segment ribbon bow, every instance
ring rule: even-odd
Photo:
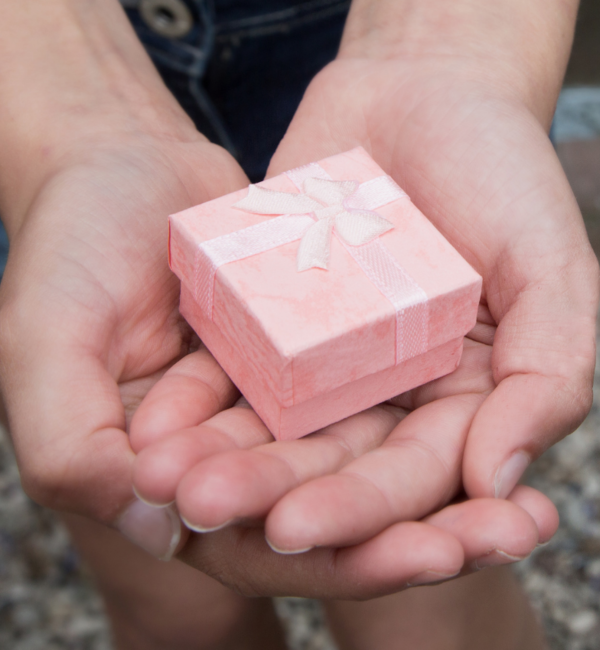
[[[358,246],[368,243],[393,228],[393,224],[376,212],[352,206],[352,200],[360,185],[357,181],[336,181],[310,177],[305,179],[302,186],[305,193],[292,193],[269,190],[251,184],[247,196],[232,206],[247,212],[266,215],[301,215],[308,214],[316,220],[303,234],[298,251],[297,264],[298,271],[303,271],[314,267],[328,269],[331,236],[334,229],[337,236],[347,244],[353,246]]]

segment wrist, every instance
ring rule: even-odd
[[[418,68],[419,64],[470,80],[524,103],[543,124],[549,127],[568,60],[574,31],[578,0],[483,0],[475,3],[465,0],[450,2],[443,0],[354,0],[348,19],[338,58],[361,58],[397,61]]]
[[[146,138],[187,141],[201,138],[190,120],[168,91],[132,30],[118,1],[96,2],[92,0],[49,0],[45,2],[0,0],[0,20],[5,25],[11,25],[11,31],[0,35],[0,59],[4,64],[0,71],[0,183],[0,211],[10,231],[16,230],[29,204],[46,178],[77,157],[103,144]]]

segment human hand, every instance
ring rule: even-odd
[[[265,541],[263,525],[258,521],[285,492],[292,490],[283,501],[294,496],[293,487],[316,476],[350,468],[354,456],[375,449],[389,434],[389,449],[406,450],[405,462],[396,464],[404,490],[394,502],[398,521],[423,508],[425,499],[444,493],[448,476],[442,472],[430,444],[438,429],[415,436],[411,429],[400,431],[397,423],[406,417],[403,409],[383,405],[357,415],[309,437],[291,442],[274,442],[270,433],[250,408],[242,402],[196,426],[174,433],[165,417],[157,427],[155,416],[176,412],[172,405],[173,394],[193,394],[196,387],[190,377],[178,372],[176,365],[153,387],[133,418],[131,429],[132,445],[141,450],[134,463],[134,479],[139,495],[156,503],[166,503],[176,496],[190,527],[203,533],[191,535],[177,557],[246,595],[295,595],[326,598],[363,599],[395,592],[413,585],[436,582],[488,566],[503,564],[527,556],[537,545],[551,538],[558,524],[557,512],[547,498],[530,488],[518,486],[507,500],[474,499],[446,507],[423,522],[396,523],[367,541],[345,548],[320,548],[297,555],[274,554]],[[482,371],[467,340],[467,354],[459,370],[463,383],[473,379]],[[465,429],[448,441],[459,453]],[[319,497],[334,505],[337,495],[320,489]],[[374,521],[370,518],[355,527],[361,535]],[[315,508],[318,521],[320,503],[304,501]],[[337,520],[326,527],[325,534],[337,525]],[[185,362],[190,363],[199,352],[188,356]],[[454,476],[459,474],[460,463],[455,463]],[[236,515],[237,521],[226,521]]]
[[[131,465],[134,457],[127,433],[129,418],[151,385],[194,344],[191,331],[178,314],[179,285],[167,265],[167,216],[169,212],[215,197],[247,184],[246,176],[227,153],[198,136],[195,142],[179,143],[115,134],[113,142],[99,141],[70,159],[69,164],[48,178],[35,197],[18,231],[12,235],[10,258],[1,288],[2,388],[10,418],[10,427],[25,489],[35,501],[54,509],[80,513],[135,534],[127,520],[127,508],[134,500],[131,484]],[[237,391],[209,354],[204,353],[194,370],[208,383],[204,391],[199,387],[184,414],[201,421],[237,400]],[[168,520],[168,530],[146,531],[160,537],[152,550],[166,553],[164,534],[178,532]]]
[[[495,388],[478,410],[466,443],[463,481],[470,496],[507,496],[529,462],[579,424],[590,408],[595,342],[595,319],[598,297],[598,265],[588,242],[578,208],[542,126],[525,104],[504,96],[476,80],[474,71],[438,70],[434,61],[413,61],[402,70],[396,62],[385,64],[350,59],[337,61],[315,81],[273,162],[273,172],[359,144],[369,144],[372,155],[388,170],[438,228],[484,277],[483,322],[498,325],[490,360]],[[430,400],[424,388],[398,403],[415,406]],[[378,88],[376,99],[367,89]]]
[[[177,545],[182,525],[172,509],[155,510],[134,499],[131,482],[132,452],[126,430],[133,411],[153,383],[194,344],[193,334],[178,314],[179,285],[167,266],[167,214],[245,186],[248,179],[230,155],[201,136],[166,88],[142,47],[117,0],[95,3],[54,0],[33,7],[32,0],[16,3],[0,0],[1,25],[0,59],[0,211],[11,240],[9,260],[0,290],[0,379],[23,484],[30,497],[51,508],[79,513],[116,527],[156,556],[169,557]],[[206,382],[205,390],[196,380],[194,399],[176,414],[203,420],[237,400],[237,391],[207,352],[196,356],[195,375]]]
[[[319,593],[358,598],[401,588],[407,581],[436,580],[460,570],[465,554],[456,536],[437,526],[422,524],[402,526],[354,553],[323,580],[319,573],[331,558],[328,551],[308,571],[305,558],[282,572],[281,558],[264,545],[264,535],[233,528],[215,536],[186,536],[167,509],[150,508],[135,499],[130,475],[140,434],[128,423],[139,402],[148,394],[147,404],[135,416],[146,438],[195,426],[199,430],[239,421],[238,447],[256,446],[271,436],[250,409],[239,406],[228,409],[239,395],[205,348],[186,354],[194,346],[190,331],[177,314],[178,285],[166,264],[166,214],[248,182],[225,152],[202,141],[168,144],[130,138],[121,146],[98,143],[99,149],[90,147],[45,182],[12,240],[11,257],[0,295],[4,350],[1,377],[9,411],[11,429],[25,489],[34,500],[54,509],[79,513],[118,528],[151,553],[166,558],[180,548],[182,558],[241,591],[261,590],[265,593]],[[515,537],[518,549],[536,544],[537,528],[526,515],[524,530]],[[408,551],[390,573],[386,558],[398,543]],[[399,412],[391,406],[372,437],[398,420]],[[352,583],[370,557],[373,563],[358,587]],[[148,407],[153,408],[151,421],[142,422]],[[212,451],[221,444],[217,430]],[[169,404],[163,410],[157,396]],[[502,521],[515,519],[509,511]],[[499,531],[501,544],[506,531]]]
[[[346,466],[339,474],[309,483],[285,496],[267,518],[267,534],[274,545],[283,550],[355,543],[404,518],[419,517],[448,500],[462,483],[471,497],[508,496],[529,460],[577,426],[589,408],[597,295],[597,264],[587,242],[577,207],[544,131],[553,108],[552,74],[540,74],[536,96],[525,73],[503,59],[491,74],[488,59],[453,55],[434,47],[424,53],[405,51],[386,58],[359,54],[348,49],[313,82],[270,168],[273,174],[362,144],[407,191],[413,200],[484,277],[486,289],[476,338],[481,345],[465,353],[474,355],[485,370],[467,381],[458,373],[400,398],[398,404],[416,409],[385,441],[390,449],[402,436],[433,429],[427,417],[435,412],[443,426],[427,443],[449,468],[439,480],[417,482],[407,506],[399,477],[410,454],[373,452]],[[177,496],[180,507],[192,522],[209,528],[232,518],[264,514],[285,491],[300,484],[286,476],[276,487],[267,479],[266,495],[239,493],[232,507],[202,488],[217,476],[226,477],[221,483],[240,486],[222,458],[215,458],[184,479]],[[268,461],[249,453],[238,455],[238,466],[247,463],[246,478]],[[494,344],[482,329],[500,324]],[[301,481],[317,477],[304,468]],[[353,481],[357,473],[366,481]]]
[[[178,432],[165,425],[155,426],[157,415],[172,412],[172,394],[183,390],[194,393],[190,377],[176,378],[178,389],[165,382],[176,366],[152,389],[134,416],[131,428],[132,445],[140,451],[134,463],[134,483],[141,498],[163,505],[175,499],[188,527],[204,534],[191,536],[179,557],[247,595],[293,594],[316,597],[369,598],[396,591],[410,585],[436,581],[487,566],[511,562],[529,554],[538,542],[545,542],[552,536],[558,523],[555,509],[545,497],[530,488],[517,487],[508,501],[478,498],[446,507],[423,523],[399,523],[420,517],[447,502],[460,482],[461,457],[471,413],[491,389],[489,362],[490,346],[468,338],[462,363],[454,375],[429,384],[432,403],[407,415],[408,410],[383,404],[297,441],[276,442],[252,409],[242,403],[200,424]],[[316,539],[320,549],[279,559],[266,545],[261,520],[265,517],[269,542],[286,553],[304,551],[297,540]],[[494,328],[479,325],[471,336],[491,340]],[[394,522],[382,532],[382,521]]]

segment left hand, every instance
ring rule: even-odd
[[[357,460],[339,474],[305,486],[283,499],[268,516],[266,533],[277,545],[294,537],[295,543],[340,544],[351,542],[356,522],[377,521],[377,527],[391,524],[395,505],[404,496],[402,478],[409,455],[404,448],[393,450],[397,433],[412,426],[414,437],[429,435],[429,446],[441,468],[457,467],[457,475],[449,470],[446,499],[462,484],[469,497],[508,497],[530,461],[581,424],[591,405],[595,349],[595,321],[598,302],[598,264],[589,244],[579,210],[544,129],[544,112],[520,99],[513,89],[481,71],[481,63],[427,55],[381,61],[357,57],[339,58],[315,79],[272,163],[271,174],[362,144],[407,192],[414,202],[485,279],[479,323],[470,336],[480,342],[467,345],[461,370],[399,398],[397,404],[415,409],[378,451]],[[412,491],[411,502],[435,492],[436,479],[445,470],[438,470],[420,494]],[[454,427],[464,429],[463,449],[448,451]],[[334,519],[330,535],[305,533]],[[339,494],[347,490],[333,509],[327,506],[326,492]],[[466,373],[465,363],[480,372]],[[438,424],[430,419],[432,413],[439,414]]]
[[[589,246],[578,210],[543,127],[527,105],[482,76],[480,64],[456,66],[452,59],[414,56],[405,60],[337,59],[314,80],[271,164],[270,175],[361,145],[391,174],[437,227],[484,277],[485,292],[478,325],[468,339],[460,370],[404,396],[397,403],[414,410],[398,424],[348,450],[352,418],[322,434],[294,443],[277,443],[254,451],[213,458],[179,473],[178,507],[188,520],[204,528],[222,524],[232,518],[264,516],[285,493],[291,490],[270,512],[266,521],[267,537],[276,548],[291,551],[316,546],[340,546],[362,542],[396,522],[420,518],[449,502],[463,486],[470,497],[508,497],[528,462],[577,426],[590,408],[598,266]],[[329,439],[343,440],[329,467],[317,450],[333,444]],[[217,479],[224,491],[207,490]],[[138,460],[139,467],[152,453],[150,448]],[[137,473],[138,488],[143,494],[141,470]],[[160,450],[167,454],[168,440]]]

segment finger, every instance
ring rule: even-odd
[[[581,386],[581,392],[574,394],[569,380],[530,373],[512,375],[503,380],[485,402],[474,420],[465,451],[464,466],[464,485],[469,496],[494,496],[504,499],[511,492],[529,464],[549,447],[574,429],[582,420],[589,407],[588,390]]]
[[[465,338],[463,352],[458,368],[453,372],[438,379],[393,398],[389,402],[397,406],[413,410],[423,405],[446,397],[467,394],[489,395],[495,387],[492,372],[492,349],[490,345]]]
[[[470,332],[466,335],[468,339],[482,343],[490,346],[493,345],[497,325],[492,316],[486,304],[480,304],[478,308],[477,320],[476,324]]]
[[[595,352],[595,323],[597,300],[597,262],[590,263],[587,248],[579,241],[567,242],[566,251],[556,251],[551,262],[536,250],[536,243],[529,241],[530,252],[518,251],[527,260],[533,255],[531,265],[539,277],[520,286],[503,286],[502,277],[515,277],[516,254],[501,261],[502,269],[490,281],[488,297],[500,323],[495,334],[492,366],[497,387],[483,405],[474,421],[465,451],[464,470],[465,489],[470,496],[498,496],[504,498],[511,492],[528,464],[550,446],[575,429],[587,414],[591,405]],[[520,270],[526,278],[533,276],[529,265]],[[548,266],[545,276],[540,267]]]
[[[98,359],[79,348],[62,344],[57,335],[52,346],[44,347],[44,355],[28,359],[26,353],[22,358],[24,365],[20,371],[13,368],[8,355],[4,355],[3,391],[10,415],[10,426],[24,489],[34,501],[52,509],[76,512],[112,525],[118,515],[133,498],[131,487],[131,466],[134,456],[125,430],[125,415],[117,385]],[[24,372],[29,363],[36,372]],[[43,346],[36,340],[35,349]]]
[[[280,498],[292,489],[309,480],[334,472],[364,453],[379,446],[406,414],[401,410],[390,406],[382,406],[373,408],[330,426],[315,434],[299,440],[274,442],[246,451],[235,451],[214,456],[195,466],[182,480],[177,491],[177,505],[187,524],[195,530],[215,529],[237,519],[264,517]]]
[[[360,543],[396,522],[418,519],[446,503],[455,493],[460,483],[460,472],[463,447],[471,422],[482,400],[478,394],[445,398],[424,406],[407,416],[396,428],[381,447],[364,455],[347,465],[337,474],[306,483],[281,499],[266,518],[266,532],[269,543],[284,553],[317,546],[340,546]]]
[[[265,542],[262,529],[233,526],[220,531],[203,535],[192,535],[179,558],[246,596],[296,596],[316,598],[367,599],[398,591],[410,584],[423,584],[444,579],[457,574],[463,564],[463,553],[461,545],[453,536],[438,528],[421,523],[410,522],[395,525],[372,539],[358,546],[342,549],[317,549],[305,554],[290,556],[274,553]]]
[[[535,521],[526,511],[510,501],[490,499],[472,499],[459,504],[448,506],[425,520],[428,524],[441,528],[458,539],[462,545],[465,556],[465,567],[466,571],[516,562],[528,556],[535,548],[538,542],[538,529]]]
[[[156,505],[167,505],[175,500],[177,488],[181,480],[190,470],[204,459],[213,455],[236,449],[245,449],[261,445],[273,441],[273,437],[265,425],[248,405],[241,400],[235,407],[220,412],[200,425],[172,434],[145,448],[137,455],[133,465],[133,481],[134,489],[139,498],[148,503]]]
[[[553,503],[544,495],[538,491],[528,486],[522,485],[518,485],[508,497],[508,500],[517,505],[529,514],[535,522],[538,530],[538,545],[547,543],[557,531],[559,524],[559,515],[557,510]]]
[[[188,355],[171,367],[149,392],[138,408],[131,422],[130,437],[132,448],[137,452],[174,432],[194,426],[208,419],[220,411],[232,405],[239,396],[238,391],[207,349],[203,348]]]

